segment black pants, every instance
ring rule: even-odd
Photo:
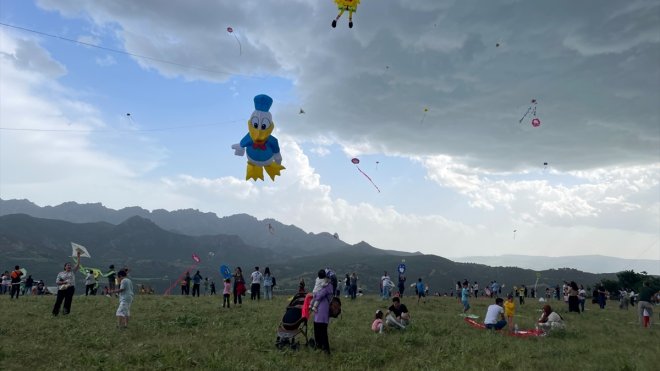
[[[320,349],[330,353],[329,343],[327,330],[329,325],[326,323],[314,322],[314,338],[317,349]]]
[[[95,284],[90,284],[85,286],[85,296],[92,295],[94,295],[94,288]]]
[[[230,295],[228,294],[223,294],[223,307],[225,307],[225,304],[229,309],[230,305]]]
[[[20,284],[12,284],[11,289],[11,298],[15,297],[14,296],[15,294],[16,298],[17,299],[18,299],[20,291]]]
[[[237,285],[238,284],[234,283],[233,292],[233,301],[236,306],[237,302],[238,304],[242,304],[242,295],[239,295],[238,292]]]
[[[193,284],[192,296],[194,297],[196,293],[197,297],[201,296],[200,295],[200,284]]]
[[[569,296],[568,301],[569,312],[575,312],[580,313],[579,302],[579,298],[576,296]]]
[[[256,283],[252,283],[251,286],[251,300],[256,300],[254,299],[260,300],[260,284]]]
[[[59,314],[62,303],[64,301],[64,310],[63,314],[69,314],[70,312],[72,300],[75,292],[75,288],[76,287],[72,286],[64,290],[58,290],[56,301],[52,313],[55,316]]]

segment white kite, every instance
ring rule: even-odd
[[[91,258],[91,256],[88,251],[84,246],[71,242],[72,250],[72,257],[77,257],[78,252],[80,252],[80,256],[83,257]]]

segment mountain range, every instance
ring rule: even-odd
[[[633,270],[637,272],[646,272],[652,275],[660,275],[660,260],[624,259],[598,255],[567,256],[559,257],[533,256],[517,255],[503,255],[499,256],[474,256],[455,258],[454,261],[459,262],[466,262],[499,266],[513,266],[523,268],[541,270],[550,269],[556,267],[571,267],[582,271],[594,273],[605,272],[617,272],[627,270]]]
[[[410,284],[420,277],[429,284],[432,292],[442,293],[451,289],[457,280],[468,279],[482,284],[493,280],[510,285],[534,285],[540,272],[539,284],[553,286],[567,279],[590,285],[604,279],[615,279],[614,273],[598,274],[582,272],[572,268],[534,270],[512,267],[495,267],[471,263],[458,263],[438,256],[378,249],[365,242],[350,245],[330,233],[307,233],[294,225],[285,225],[273,219],[260,220],[245,214],[223,217],[190,209],[173,211],[159,210],[150,211],[137,207],[114,210],[99,204],[80,204],[69,202],[56,206],[40,207],[27,200],[0,200],[0,249],[3,253],[2,260],[8,268],[16,264],[24,266],[37,278],[49,279],[55,276],[63,263],[70,260],[71,250],[70,243],[75,242],[87,247],[92,255],[92,259],[83,259],[83,265],[107,270],[109,264],[130,266],[132,274],[138,282],[148,282],[159,288],[167,286],[194,263],[191,257],[194,252],[202,258],[197,268],[204,275],[219,281],[218,267],[222,264],[242,266],[247,276],[255,265],[262,267],[269,266],[277,278],[279,287],[294,290],[300,277],[304,277],[310,285],[318,268],[332,267],[341,278],[347,272],[357,272],[361,282],[360,286],[368,292],[377,292],[381,274],[386,270],[395,278],[397,266],[403,262],[407,267],[406,274]]]

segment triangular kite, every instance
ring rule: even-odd
[[[72,250],[72,257],[77,257],[78,250],[82,254],[79,256],[84,257],[91,258],[91,257],[88,251],[84,246],[71,242]]]

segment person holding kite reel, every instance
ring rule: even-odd
[[[56,301],[52,311],[53,316],[57,316],[59,313],[63,302],[64,304],[64,315],[70,314],[72,299],[75,292],[75,272],[80,268],[80,261],[81,251],[77,251],[77,264],[72,270],[71,263],[67,262],[64,266],[64,271],[57,274],[56,282],[58,289]]]

